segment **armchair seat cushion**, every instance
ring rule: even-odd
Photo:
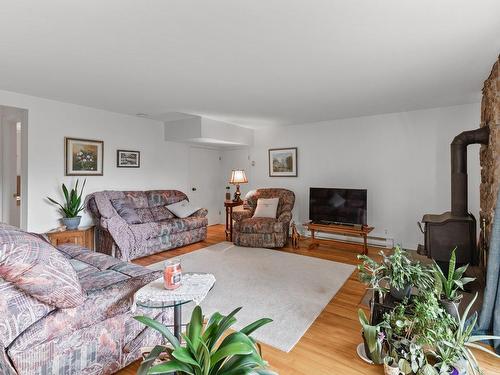
[[[274,218],[252,217],[254,218],[245,219],[239,222],[235,223],[234,229],[242,233],[272,233],[279,232],[283,230],[283,224],[279,222]]]

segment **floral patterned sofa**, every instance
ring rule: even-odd
[[[146,315],[172,323],[173,311],[159,312],[139,308],[132,313],[133,297],[138,289],[160,276],[160,272],[121,261],[109,256],[93,252],[76,245],[63,245],[56,249],[40,237],[0,223],[0,375],[93,374],[111,374],[140,358],[140,347],[155,345],[160,342],[160,336],[133,319],[133,315]]]
[[[206,239],[208,222],[206,217],[207,209],[200,209],[189,217],[181,219],[174,216],[165,206],[188,199],[184,193],[176,190],[154,190],[152,191],[104,191],[92,193],[86,197],[86,207],[95,217],[97,221],[96,236],[96,247],[97,251],[119,258],[126,261],[174,248],[183,246]],[[125,204],[135,212],[131,213],[138,219],[132,223],[123,213],[119,214],[117,210],[118,204]]]
[[[245,198],[245,209],[240,211],[233,211],[233,218],[235,222],[233,228],[233,243],[240,246],[257,247],[267,247],[271,248],[284,247],[288,241],[290,222],[292,218],[292,210],[294,206],[295,198],[294,192],[286,189],[278,188],[264,188],[248,192]],[[278,198],[279,198],[276,218],[253,218],[258,199],[261,198]]]

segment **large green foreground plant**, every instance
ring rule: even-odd
[[[85,179],[79,193],[78,188],[79,181],[77,180],[74,188],[69,191],[64,183],[62,185],[62,189],[64,196],[65,200],[62,204],[51,198],[47,197],[50,202],[59,206],[65,218],[70,218],[77,217],[80,212],[84,209],[84,204],[82,201],[82,195],[86,181]]]
[[[273,320],[266,318],[260,319],[238,331],[227,334],[230,327],[236,323],[235,315],[241,308],[236,309],[226,316],[224,316],[217,312],[213,314],[205,325],[201,308],[196,306],[192,314],[190,322],[187,326],[186,334],[181,335],[186,343],[186,347],[181,346],[178,340],[166,326],[146,316],[136,316],[135,319],[161,333],[173,348],[159,345],[154,348],[139,367],[137,375],[152,374],[164,374],[175,372],[179,374],[202,375],[277,375],[274,372],[267,370],[267,362],[262,359],[258,345],[250,335],[256,330]],[[153,365],[155,361],[163,353],[167,353],[168,357],[167,361],[161,364]]]

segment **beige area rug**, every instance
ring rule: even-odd
[[[234,328],[239,329],[262,317],[270,317],[273,322],[252,334],[258,340],[286,352],[293,348],[317,317],[354,271],[354,266],[316,258],[267,249],[238,247],[229,242],[221,243],[181,256],[183,272],[205,272],[215,274],[216,284],[201,305],[206,317],[217,311],[225,315],[237,307],[244,307],[236,316],[238,321]],[[193,307],[189,305],[183,309],[183,323],[187,322]],[[149,266],[153,269],[163,269],[163,261]]]

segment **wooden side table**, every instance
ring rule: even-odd
[[[232,218],[233,208],[239,206],[243,205],[244,202],[242,200],[237,202],[235,202],[231,200],[224,200],[224,205],[226,213],[225,228],[225,234],[226,240],[231,241],[232,243],[232,238],[233,222]]]
[[[54,230],[47,233],[46,234],[48,238],[52,245],[57,247],[62,244],[69,243],[79,245],[86,248],[90,250],[94,250],[94,226],[90,226],[86,227],[81,227],[75,230],[66,230],[62,231]]]

